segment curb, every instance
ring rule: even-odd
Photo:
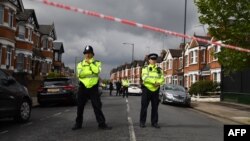
[[[217,117],[226,119],[234,122],[240,124],[246,125],[246,123],[236,120],[232,119],[233,118],[228,118],[228,117],[215,114],[209,112],[199,109],[197,109],[193,107],[194,110],[207,114]]]

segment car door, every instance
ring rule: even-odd
[[[8,115],[12,115],[14,112],[16,105],[16,100],[15,96],[16,92],[15,87],[13,90],[13,82],[11,83],[10,84],[9,77],[9,76],[1,70],[0,71],[0,116],[3,117]],[[14,81],[14,79],[12,80]]]

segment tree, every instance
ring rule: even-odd
[[[194,0],[198,8],[198,12],[200,13],[199,19],[202,24],[207,24],[209,33],[211,35],[217,40],[219,40],[226,44],[230,44],[244,48],[250,49],[250,0]],[[222,48],[221,52],[217,54],[219,61],[225,70],[225,74],[227,74],[245,69],[245,68],[249,68],[250,60],[250,53],[242,52],[230,49]]]

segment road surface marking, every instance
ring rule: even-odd
[[[136,141],[136,138],[134,130],[132,118],[129,116],[130,111],[130,107],[128,101],[128,100],[126,97],[127,109],[128,119],[129,127],[130,141]]]
[[[33,122],[30,122],[28,123],[21,126],[28,126],[33,124]]]
[[[58,116],[62,114],[61,112],[57,113],[52,116]]]
[[[0,134],[4,134],[10,132],[7,130],[3,131],[1,131]]]

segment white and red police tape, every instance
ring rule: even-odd
[[[40,2],[47,5],[59,8],[66,10],[75,12],[83,14],[90,16],[97,17],[103,19],[120,23],[128,25],[145,29],[166,34],[175,36],[183,38],[192,39],[202,42],[210,44],[218,45],[227,48],[237,50],[242,52],[246,52],[250,53],[250,49],[247,49],[231,45],[223,44],[224,43],[215,42],[192,36],[186,35],[180,33],[174,32],[159,28],[147,25],[142,24],[137,22],[125,19],[122,19],[106,15],[97,12],[86,10],[85,10],[71,6],[60,3],[54,2],[47,0],[30,0],[33,1]]]

